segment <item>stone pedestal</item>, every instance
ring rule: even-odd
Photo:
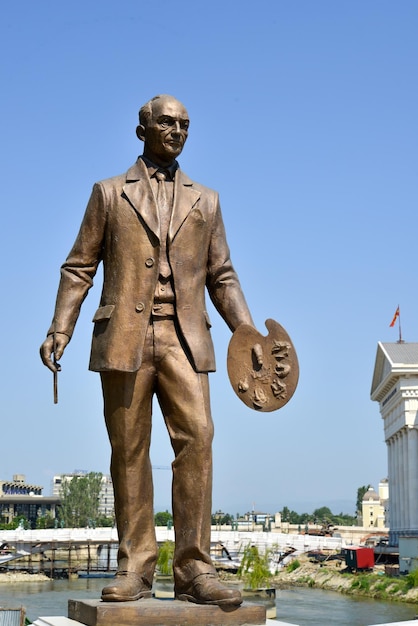
[[[174,600],[142,599],[134,602],[103,602],[99,600],[69,600],[68,607],[68,617],[87,626],[146,626],[258,626],[266,623],[266,611],[264,606],[244,602],[240,607],[222,607],[196,604]]]

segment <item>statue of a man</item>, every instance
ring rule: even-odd
[[[215,370],[214,351],[210,333],[211,323],[205,306],[205,286],[214,305],[232,331],[242,324],[254,325],[231,260],[217,193],[191,180],[179,168],[177,161],[188,136],[189,118],[185,107],[173,96],[159,95],[140,108],[137,135],[144,143],[144,153],[126,173],[95,184],[76,241],[62,269],[53,322],[41,347],[42,361],[54,372],[72,335],[82,303],[92,283],[99,263],[103,261],[104,277],[100,306],[95,314],[90,369],[100,372],[104,399],[104,414],[112,451],[111,469],[115,498],[115,513],[119,539],[118,568],[115,578],[101,593],[104,601],[130,601],[150,596],[158,549],[154,529],[152,470],[149,455],[153,395],[157,397],[174,450],[172,500],[175,535],[174,574],[176,598],[201,604],[238,605],[243,601],[239,592],[220,584],[210,557],[213,423],[210,410],[208,373]]]

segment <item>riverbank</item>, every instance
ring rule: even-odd
[[[8,572],[0,573],[0,584],[15,583],[38,582],[50,581],[51,579],[44,574],[40,573],[31,574],[24,572],[12,572]]]
[[[313,563],[305,557],[298,558],[299,566],[294,568],[297,562],[293,562],[272,579],[271,586],[278,588],[287,588],[297,586],[314,588],[337,592],[350,595],[362,596],[382,600],[391,600],[418,604],[418,586],[414,586],[418,583],[413,575],[397,577],[390,577],[385,575],[383,566],[376,567],[373,572],[357,573],[347,572],[340,561],[328,561],[321,563]]]
[[[279,589],[299,587],[315,588],[350,595],[362,596],[379,600],[386,600],[418,604],[418,578],[413,575],[397,577],[390,577],[385,575],[383,566],[376,566],[373,572],[357,573],[351,573],[346,571],[341,561],[327,561],[320,563],[311,562],[307,557],[302,556],[292,562],[271,579],[270,586]],[[44,582],[52,581],[49,577],[42,573],[31,574],[24,572],[6,572],[0,574],[0,584]],[[221,578],[230,582],[237,582],[237,575],[227,574],[221,574]]]

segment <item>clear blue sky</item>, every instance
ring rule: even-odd
[[[212,406],[215,423],[213,508],[242,513],[253,508],[275,512],[285,505],[302,513],[326,504],[335,512],[353,512],[357,488],[369,482],[376,487],[388,471],[380,409],[369,396],[378,341],[397,341],[398,330],[388,326],[399,303],[404,340],[418,342],[417,231],[418,3],[414,0],[269,0],[231,2],[109,0],[63,3],[25,0],[3,5],[0,32],[2,97],[0,101],[2,197],[1,294],[1,363],[2,399],[0,479],[24,472],[29,482],[43,484],[48,495],[52,474],[81,469],[108,473],[109,451],[103,420],[99,376],[87,371],[93,315],[100,296],[100,276],[85,302],[75,334],[62,361],[58,407],[52,404],[52,374],[42,366],[37,352],[52,318],[60,266],[73,243],[94,181],[126,171],[143,149],[135,135],[138,107],[157,93],[171,93],[184,102],[191,117],[190,135],[179,163],[190,177],[219,191],[233,259],[258,328],[265,333],[264,321],[271,316],[287,328],[297,348],[301,370],[299,387],[292,401],[278,413],[259,414],[243,406],[232,391],[226,375],[226,354],[230,333],[219,316],[211,312],[218,370],[211,378]],[[167,466],[173,458],[159,411],[155,412],[152,463]],[[170,506],[170,471],[155,470],[156,510]]]

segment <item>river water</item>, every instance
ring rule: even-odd
[[[366,626],[391,622],[412,620],[418,613],[418,605],[391,602],[391,603],[343,595],[335,592],[303,588],[294,588],[276,591],[277,619],[301,626]],[[63,615],[67,616],[68,599],[95,599],[99,597],[102,587],[110,581],[102,579],[79,579],[75,580],[54,580],[42,582],[16,583],[0,583],[0,606],[13,608],[25,605],[28,618],[32,621],[41,616]]]

